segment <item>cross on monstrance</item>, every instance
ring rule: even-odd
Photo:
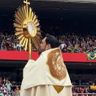
[[[30,5],[30,1],[29,3],[28,0],[24,0],[23,3],[27,4],[25,5]]]

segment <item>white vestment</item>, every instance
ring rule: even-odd
[[[21,89],[20,96],[72,96],[72,86],[69,75],[68,73],[65,65],[63,61],[63,65],[61,64],[60,66],[59,62],[60,64],[62,60],[61,53],[61,52],[59,48],[54,48],[56,49],[50,49],[46,51],[42,52],[42,53],[39,58],[35,61],[30,59],[26,65],[23,70],[23,80],[21,85]],[[59,90],[58,87],[58,86],[60,86]],[[58,90],[60,91],[57,91]]]

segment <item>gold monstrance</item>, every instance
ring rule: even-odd
[[[15,14],[15,20],[14,24],[15,30],[15,34],[17,37],[19,41],[20,45],[22,45],[24,47],[25,51],[29,51],[29,59],[31,59],[32,53],[32,49],[35,45],[35,48],[39,48],[40,40],[40,34],[41,36],[40,31],[40,29],[39,22],[37,18],[37,17],[34,12],[33,12],[31,7],[29,7],[30,3],[30,2],[27,1],[29,0],[24,0],[23,3],[24,3],[22,7],[18,8],[18,9]]]

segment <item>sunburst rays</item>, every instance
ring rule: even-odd
[[[15,20],[14,24],[15,30],[15,34],[18,38],[19,39],[19,43],[23,46],[25,50],[29,50],[31,52],[33,46],[31,45],[34,44],[36,48],[39,48],[40,40],[40,34],[41,36],[40,31],[40,27],[39,22],[36,15],[34,14],[31,8],[32,7],[30,7],[27,5],[23,5],[22,7],[18,8],[17,12],[15,14]]]

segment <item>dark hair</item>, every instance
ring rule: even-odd
[[[57,39],[57,38],[52,35],[47,34],[46,37],[46,43],[51,45],[51,48],[55,48],[60,46],[60,43]]]

